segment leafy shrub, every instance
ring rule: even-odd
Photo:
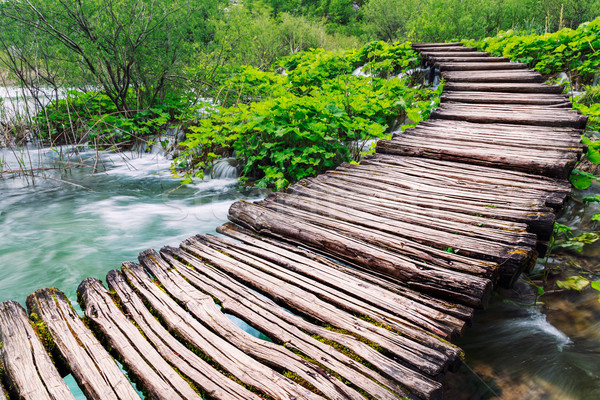
[[[103,147],[110,146],[126,147],[133,144],[135,138],[139,138],[162,132],[169,124],[185,119],[195,109],[185,97],[177,96],[167,97],[165,101],[148,109],[137,111],[131,118],[118,111],[117,107],[105,93],[93,91],[69,91],[65,98],[50,103],[42,110],[36,118],[39,137],[52,143],[69,143],[81,141],[94,141]],[[131,89],[128,93],[128,101],[135,105],[136,99],[135,92]]]
[[[504,56],[516,61],[527,63],[535,70],[547,75],[565,71],[570,73],[573,80],[589,84],[598,72],[598,65],[600,65],[600,17],[593,21],[584,23],[574,30],[567,28],[554,33],[548,33],[541,35],[510,31],[502,32],[496,36],[478,41],[465,41],[464,44],[477,46],[481,50],[489,52],[495,55]]]
[[[235,153],[244,166],[242,177],[256,179],[259,186],[273,186],[278,190],[305,177],[319,174],[343,162],[355,161],[372,149],[372,141],[385,136],[390,129],[404,122],[408,116],[414,123],[427,117],[436,102],[432,100],[439,94],[426,89],[409,87],[408,80],[358,76],[350,74],[358,66],[370,63],[385,75],[418,65],[419,60],[408,44],[388,44],[377,42],[355,51],[337,51],[313,50],[286,57],[277,62],[277,67],[285,69],[287,75],[265,72],[252,68],[245,68],[228,82],[240,83],[247,89],[239,90],[243,97],[256,100],[252,102],[241,101],[231,107],[221,107],[209,116],[188,128],[187,139],[182,144],[186,149],[172,166],[202,177],[205,168],[222,155]]]

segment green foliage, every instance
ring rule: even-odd
[[[468,38],[478,39],[495,35],[501,30],[532,31],[540,33],[558,30],[566,27],[573,28],[584,22],[599,16],[600,4],[598,0],[444,0],[369,0],[361,9],[363,30],[375,38],[388,41],[403,40],[433,42],[454,40]]]
[[[128,114],[133,110],[151,107],[163,101],[167,93],[177,91],[170,78],[189,58],[195,46],[209,42],[213,31],[212,21],[207,17],[217,15],[219,4],[226,4],[223,0],[200,0],[191,2],[184,0],[112,0],[97,2],[70,0],[47,1],[39,0],[9,0],[2,2],[0,9],[0,24],[4,27],[0,33],[0,41],[6,49],[19,48],[19,52],[9,51],[16,59],[8,65],[25,84],[33,84],[22,76],[25,71],[19,69],[22,64],[46,70],[44,78],[54,85],[55,64],[68,66],[65,76],[75,71],[81,76],[79,81],[101,88],[121,112]],[[129,88],[135,89],[137,103],[131,104],[129,100]]]
[[[584,190],[590,187],[593,181],[598,181],[600,178],[599,178],[592,174],[578,169],[574,169],[571,173],[570,178],[571,183],[575,188],[580,190]]]
[[[566,240],[558,243],[554,243],[553,248],[554,250],[573,251],[580,253],[582,252],[585,245],[588,244],[592,244],[596,242],[600,239],[600,234],[593,232],[586,232],[574,237],[569,238]]]
[[[596,290],[600,292],[600,285],[600,281],[592,281],[591,283],[591,287]],[[600,303],[600,293],[599,294],[598,300]]]
[[[385,136],[387,131],[403,122],[408,113],[414,121],[426,118],[437,102],[431,100],[439,94],[425,89],[411,87],[406,79],[355,76],[349,73],[364,63],[373,63],[383,75],[414,67],[419,60],[408,44],[372,43],[356,51],[337,51],[313,50],[288,56],[277,62],[277,67],[285,69],[287,75],[264,72],[248,66],[227,81],[239,86],[239,102],[218,108],[208,117],[189,127],[186,141],[181,144],[187,148],[174,164],[174,169],[202,176],[205,168],[222,155],[235,153],[244,166],[243,177],[255,179],[258,186],[272,186],[279,190],[303,178],[321,173],[344,162],[356,161],[372,150],[372,141]]]
[[[100,146],[117,145],[122,146],[132,144],[134,139],[159,133],[172,124],[183,119],[195,109],[185,97],[168,97],[162,104],[157,104],[150,108],[138,111],[131,116],[120,111],[108,96],[103,92],[89,91],[85,92],[75,91],[70,91],[65,98],[51,103],[42,110],[36,118],[40,138],[55,143],[77,142],[83,140],[96,141]],[[136,94],[131,89],[128,93],[128,101],[132,104],[136,104]]]
[[[561,281],[557,281],[557,286],[562,289],[573,290],[580,292],[584,289],[590,284],[589,280],[581,276],[571,276]]]
[[[474,45],[483,51],[489,52],[495,55],[508,57],[512,60],[527,63],[535,70],[547,75],[553,74],[563,71],[567,71],[573,81],[579,81],[583,83],[589,83],[598,72],[598,66],[600,62],[600,17],[592,21],[582,24],[576,29],[566,28],[554,33],[547,33],[542,35],[534,34],[527,34],[511,30],[500,33],[496,36],[479,41],[465,41],[466,44]]]

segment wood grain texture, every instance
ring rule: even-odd
[[[270,321],[276,320],[280,328],[267,331],[272,335],[285,342],[298,346],[297,340],[304,339],[297,331],[305,332],[312,337],[320,337],[348,349],[373,366],[371,370],[366,371],[360,363],[350,362],[345,358],[333,352],[327,346],[327,352],[314,360],[327,363],[339,360],[367,376],[377,377],[377,369],[392,379],[376,377],[379,382],[394,392],[401,395],[407,388],[412,392],[423,397],[438,397],[441,388],[440,384],[384,355],[352,335],[328,329],[317,323],[312,323],[301,317],[291,313],[264,296],[260,296],[216,266],[204,262],[189,253],[177,248],[166,247],[161,250],[162,257],[180,273],[193,284],[203,288],[224,301],[223,306],[225,310],[231,311],[240,318],[257,323],[257,317],[268,316]],[[363,378],[360,382],[351,381],[371,394],[378,395]],[[253,312],[241,311],[241,306],[250,307]],[[232,296],[240,296],[238,301],[233,304]],[[350,373],[342,369],[341,374],[345,377]],[[285,336],[289,340],[282,340]]]
[[[283,346],[254,336],[244,331],[226,316],[215,303],[212,297],[196,289],[154,252],[150,250],[141,253],[139,257],[140,261],[151,273],[168,293],[180,303],[185,304],[185,308],[194,316],[217,334],[224,338],[234,346],[264,364],[274,368],[293,372],[312,385],[325,396],[332,399],[361,399],[361,395],[353,389],[345,385],[338,379],[315,365],[308,363],[299,356]],[[138,283],[146,288],[155,286],[148,275],[137,265],[128,262],[124,266],[124,273],[136,288]]]
[[[17,395],[19,399],[32,400],[74,400],[73,396],[52,362],[26,314],[22,306],[13,300],[0,303],[0,350],[0,359],[4,369],[4,378],[7,383],[9,391]]]
[[[512,62],[506,62],[486,60],[485,62],[457,62],[441,61],[436,58],[435,66],[441,71],[476,71],[499,70],[527,70],[527,64]]]
[[[130,372],[143,387],[147,398],[154,399],[201,399],[201,397],[164,358],[117,306],[108,292],[97,279],[89,278],[81,283],[78,290],[81,305],[85,312],[86,317],[92,322],[97,331],[115,353]]]
[[[107,276],[107,282],[110,288],[115,291],[124,309],[160,354],[183,374],[197,385],[207,395],[212,399],[238,399],[259,400],[258,396],[226,376],[189,349],[164,328],[154,315],[148,310],[139,294],[129,285],[122,273],[113,269]]]
[[[182,340],[200,351],[242,382],[276,399],[286,399],[290,397],[313,399],[319,399],[320,397],[265,365],[260,363],[232,344],[227,339],[230,335],[223,337],[219,336],[205,326],[153,282],[149,282],[144,276],[143,270],[135,264],[127,263],[122,268],[123,273],[131,284],[135,284],[135,289],[160,317],[169,331],[175,334]]]
[[[495,92],[528,93],[544,93],[561,94],[563,90],[561,86],[555,86],[542,83],[503,82],[448,82],[444,85],[444,89],[448,91],[472,91]]]
[[[207,245],[203,237],[191,237],[181,245],[182,249],[191,254],[215,265],[262,292],[267,294],[275,300],[303,314],[327,323],[375,343],[388,351],[398,359],[431,376],[437,376],[455,364],[458,354],[457,349],[441,341],[433,341],[425,336],[409,324],[400,327],[404,333],[400,335],[382,326],[365,320],[338,308],[334,305],[307,292],[303,288],[276,275],[272,274],[272,268],[267,272],[262,272],[258,267],[269,267],[268,263],[251,259],[246,257],[242,259],[223,254]],[[423,341],[429,341],[430,347],[426,346]]]
[[[27,298],[28,313],[34,313],[44,324],[61,358],[67,366],[78,384],[88,399],[111,400],[126,400],[141,399],[113,359],[94,336],[92,332],[85,326],[71,304],[62,292],[55,288],[37,290]]]

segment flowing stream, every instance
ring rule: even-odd
[[[86,277],[104,278],[108,270],[119,267],[123,261],[135,261],[140,251],[178,243],[192,234],[214,232],[216,227],[225,222],[229,206],[238,199],[259,199],[267,194],[263,191],[239,187],[235,178],[233,160],[222,161],[213,172],[213,178],[182,187],[168,171],[170,161],[160,154],[120,154],[85,152],[66,158],[82,167],[61,171],[68,148],[58,149],[29,149],[16,154],[6,149],[0,153],[5,170],[15,170],[25,165],[31,168],[47,167],[46,178],[17,178],[0,180],[0,222],[3,228],[0,238],[0,301],[12,299],[24,304],[27,295],[42,287],[57,286],[75,303],[77,285]],[[583,400],[600,398],[600,309],[595,292],[589,288],[582,294],[564,293],[548,297],[545,306],[532,305],[532,288],[523,282],[515,290],[497,294],[487,310],[478,314],[474,325],[458,343],[466,352],[466,363],[457,374],[447,374],[448,399],[522,399]],[[584,207],[573,202],[563,218],[575,222],[589,219],[589,214],[597,211],[598,205]],[[593,246],[575,262],[598,270],[598,246]],[[79,399],[85,399],[70,376],[65,379]],[[232,318],[239,326],[254,334],[258,333],[238,319]],[[558,264],[569,262],[569,256],[551,261]]]

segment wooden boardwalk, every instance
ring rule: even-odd
[[[222,236],[200,235],[189,238],[179,246],[141,252],[138,263],[126,263],[106,276],[107,289],[98,279],[87,279],[78,287],[79,302],[86,315],[81,319],[65,296],[55,288],[39,290],[27,298],[27,313],[17,302],[0,303],[0,354],[2,379],[0,399],[6,389],[14,399],[73,399],[62,378],[70,372],[89,399],[139,399],[122,368],[149,399],[398,399],[439,399],[443,397],[440,376],[461,366],[462,351],[450,343],[469,325],[475,308],[485,308],[495,285],[511,286],[522,271],[529,271],[551,237],[553,224],[571,189],[567,176],[584,150],[579,140],[587,118],[570,108],[569,99],[525,66],[453,43],[415,45],[429,65],[437,67],[447,81],[441,104],[428,121],[377,144],[377,153],[357,165],[344,165],[323,175],[300,182],[257,203],[236,202],[229,211],[230,222],[217,229]],[[261,333],[254,336],[238,327],[236,317]]]

